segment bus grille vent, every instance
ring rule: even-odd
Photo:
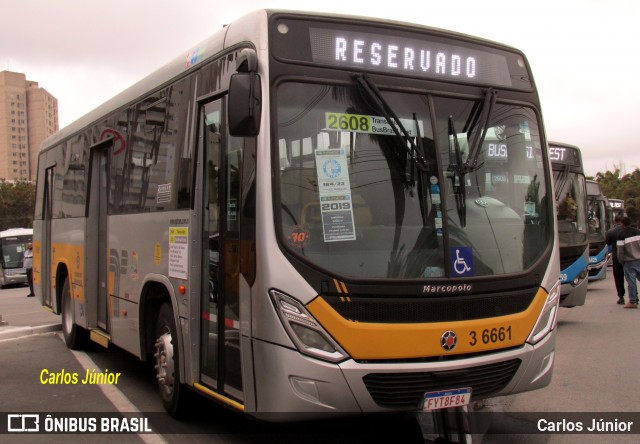
[[[322,296],[330,306],[346,319],[359,322],[382,323],[409,323],[450,322],[490,318],[509,315],[525,311],[530,305],[536,294],[537,289],[531,290],[512,291],[499,294],[484,294],[469,296],[427,297],[402,298],[392,297],[360,297],[356,295],[351,295],[348,301],[344,298],[329,296]]]
[[[508,385],[522,362],[518,359],[511,360],[459,370],[432,372],[406,373],[375,373],[364,376],[363,380],[371,396],[379,406],[392,409],[416,409],[420,408],[424,394],[428,392],[468,387],[472,387],[472,399],[479,399],[487,397],[498,392]]]

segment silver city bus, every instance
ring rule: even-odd
[[[471,400],[546,387],[552,376],[559,288],[559,265],[550,168],[537,90],[524,55],[512,47],[416,25],[361,18],[262,10],[245,16],[44,142],[39,161],[35,230],[35,281],[38,296],[55,312],[61,312],[65,341],[75,349],[88,337],[104,345],[113,344],[140,358],[155,360],[160,391],[167,411],[179,413],[187,387],[252,416],[271,412],[286,420],[295,412],[349,414],[462,406]]]
[[[23,256],[28,244],[32,241],[33,230],[29,228],[13,228],[6,230],[0,231],[0,288],[13,284],[27,283],[27,277],[26,270],[23,263]]]

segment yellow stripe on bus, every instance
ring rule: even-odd
[[[389,359],[406,359],[480,352],[520,346],[526,341],[546,301],[547,292],[541,287],[528,309],[520,313],[492,318],[451,322],[400,324],[392,324],[356,322],[345,319],[338,313],[320,296],[307,305],[310,312],[349,354],[353,358],[358,360]],[[456,345],[446,352],[441,343],[443,334],[449,331],[455,332]]]
[[[240,411],[244,411],[244,405],[232,399],[218,393],[198,383],[194,383],[194,388],[203,393],[235,409]]]

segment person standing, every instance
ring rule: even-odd
[[[606,232],[606,242],[612,255],[612,260],[614,279],[618,297],[617,303],[623,305],[625,304],[625,278],[623,265],[618,261],[617,250],[617,238],[623,227],[621,222],[622,216],[620,215],[616,215],[614,221],[615,226]]]
[[[23,265],[26,270],[27,278],[29,285],[30,292],[26,297],[31,297],[35,296],[33,289],[33,249],[32,251],[33,246],[31,242],[29,242],[25,251],[23,255]]]
[[[618,235],[617,246],[617,253],[619,262],[623,264],[625,277],[629,288],[629,302],[622,307],[632,309],[637,309],[638,303],[637,280],[640,279],[640,230],[631,226],[631,222],[629,217],[625,216],[621,220],[623,227]]]

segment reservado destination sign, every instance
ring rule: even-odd
[[[400,37],[391,35],[320,28],[310,28],[313,61],[342,67],[435,79],[484,84],[509,87],[513,86],[506,56],[482,50],[467,48],[446,43]]]
[[[430,79],[527,90],[532,90],[532,83],[524,57],[519,51],[497,44],[439,30],[411,25],[403,28],[373,20],[352,20],[345,22],[275,17],[272,28],[271,43],[275,58],[282,61],[324,66],[359,71],[374,72]]]

